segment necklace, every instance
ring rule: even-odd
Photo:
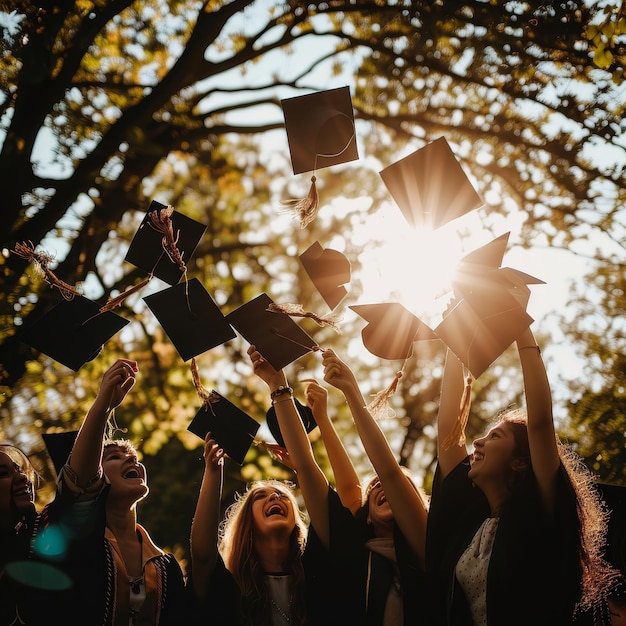
[[[288,623],[290,622],[290,616],[286,614],[284,610],[273,600],[275,599],[271,599],[271,601],[272,605],[284,620]]]

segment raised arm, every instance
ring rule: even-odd
[[[220,519],[220,506],[223,483],[223,462],[224,452],[212,438],[210,432],[205,436],[204,451],[205,468],[191,529],[190,547],[191,553],[192,582],[195,593],[200,600],[204,600],[207,594],[207,585],[217,561],[218,549],[218,534]]]
[[[289,454],[290,463],[296,473],[307,511],[313,526],[323,545],[329,548],[329,536],[328,481],[315,459],[310,441],[294,402],[292,393],[278,395],[273,403],[279,427]],[[270,393],[288,385],[284,371],[276,371],[262,356],[252,344],[248,351],[255,373],[268,384]]]
[[[69,465],[75,474],[77,487],[85,487],[100,471],[102,457],[103,445],[107,423],[113,410],[119,406],[135,383],[136,374],[138,370],[136,361],[125,359],[118,359],[104,374],[96,399],[90,408],[80,429],[73,447]]]
[[[395,520],[403,534],[422,563],[424,562],[427,507],[423,497],[404,473],[397,461],[380,426],[367,409],[361,392],[352,371],[332,350],[324,350],[323,355],[323,363],[325,370],[324,380],[344,393],[353,417],[357,430],[367,454],[376,472],[394,515]]]
[[[529,327],[517,340],[518,349],[523,376],[528,425],[528,433],[532,465],[544,503],[548,510],[552,510],[554,505],[555,485],[555,480],[560,463],[558,451],[554,424],[551,392],[544,362],[532,332]]]
[[[359,477],[349,456],[328,414],[328,391],[313,379],[304,379],[300,381],[308,384],[305,391],[308,406],[312,409],[315,420],[320,430],[322,437],[334,475],[337,491],[343,505],[354,514],[360,509],[362,502],[362,488]]]
[[[448,441],[456,429],[460,413],[460,407],[464,386],[464,377],[463,364],[449,348],[446,354],[446,358],[442,380],[439,407],[437,419],[437,445],[439,469],[441,478],[447,476],[467,455],[467,450],[464,442],[464,430],[458,439],[452,442]]]

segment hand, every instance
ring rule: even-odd
[[[282,370],[278,371],[274,369],[272,365],[267,361],[263,357],[256,349],[255,345],[251,345],[247,351],[253,365],[254,373],[267,383],[271,390],[277,389],[279,387],[287,384],[285,375]]]
[[[326,388],[321,386],[315,379],[303,379],[299,382],[308,383],[305,390],[306,404],[312,409],[314,417],[318,423],[320,418],[322,419],[328,419],[327,406],[327,402],[328,392]]]
[[[324,381],[345,392],[349,388],[356,385],[356,380],[352,371],[330,348],[322,352],[322,363],[324,367]]]
[[[211,432],[208,432],[205,437],[204,452],[203,454],[205,462],[206,471],[219,471],[221,465],[223,465],[225,454],[223,450],[212,437]]]
[[[136,377],[138,370],[137,362],[126,359],[119,359],[104,373],[97,397],[104,401],[108,410],[112,410],[119,406],[135,383]]]
[[[295,469],[293,465],[289,454],[286,448],[283,447],[276,443],[264,442],[264,444],[269,453],[271,458],[281,463],[295,472]]]

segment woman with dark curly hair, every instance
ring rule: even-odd
[[[601,624],[607,593],[620,575],[602,558],[608,518],[591,474],[577,455],[557,438],[553,419],[550,387],[540,350],[529,327],[516,340],[523,376],[526,410],[511,410],[498,415],[495,425],[473,443],[473,451],[468,455],[465,444],[464,426],[458,437],[459,408],[463,394],[463,365],[452,352],[448,351],[442,384],[438,423],[438,460],[429,512],[426,555],[428,570],[437,576],[441,591],[439,611],[444,625],[491,626],[566,625],[587,614],[594,624]]]

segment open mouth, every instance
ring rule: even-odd
[[[271,505],[266,511],[266,517],[270,517],[275,515],[284,516],[285,516],[285,512],[281,504],[277,502]]]
[[[138,468],[133,467],[123,474],[123,478],[126,479],[133,479],[142,478],[142,477],[141,473],[136,469]]]

